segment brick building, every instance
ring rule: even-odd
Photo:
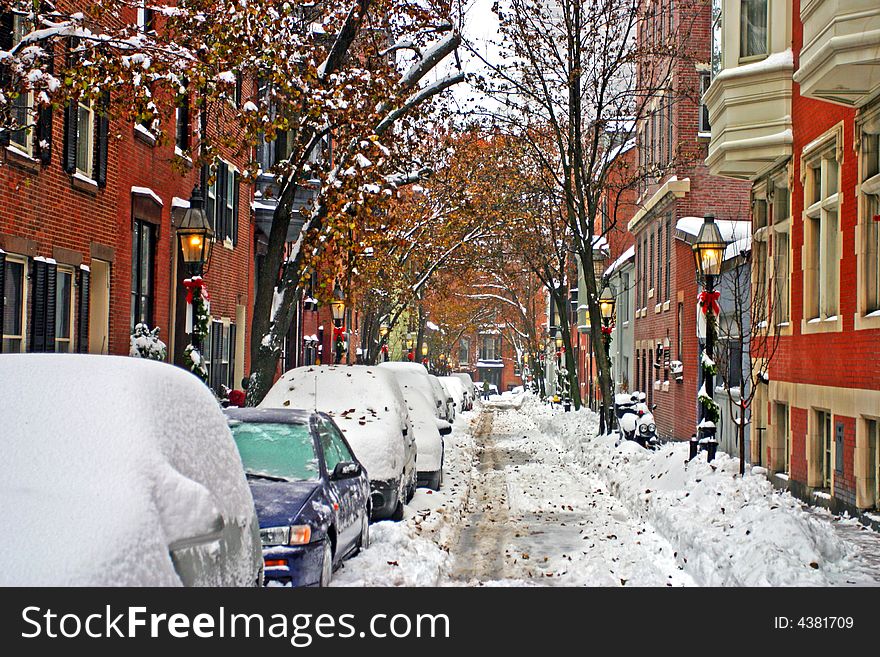
[[[704,163],[710,134],[705,108],[697,101],[698,91],[708,85],[711,55],[711,7],[701,3],[678,5],[659,1],[647,4],[645,26],[638,39],[663,39],[673,35],[686,35],[686,42],[672,63],[669,78],[648,84],[657,89],[645,115],[636,126],[639,166],[647,175],[640,186],[637,202],[639,208],[627,225],[634,238],[635,288],[633,312],[634,342],[632,389],[645,391],[649,404],[656,404],[655,416],[658,434],[684,440],[694,433],[697,421],[698,358],[699,354],[696,326],[697,279],[691,244],[695,235],[686,229],[692,218],[711,213],[723,221],[749,220],[749,184],[712,175]],[[681,376],[673,376],[671,362],[681,362]]]
[[[713,130],[707,163],[713,173],[749,181],[751,187],[753,248],[758,264],[753,271],[753,288],[769,290],[765,313],[768,333],[779,336],[775,353],[752,354],[753,358],[770,357],[769,380],[753,404],[753,427],[765,429],[762,440],[752,440],[751,459],[777,473],[776,480],[809,499],[829,499],[832,506],[864,509],[878,506],[880,399],[880,270],[880,166],[877,161],[880,141],[880,37],[880,5],[869,0],[752,2],[744,4],[725,0],[716,7],[719,71],[706,95]]]
[[[166,133],[174,137],[165,142],[159,141],[149,127],[106,116],[96,104],[73,101],[62,109],[37,111],[38,124],[35,130],[3,133],[0,175],[0,311],[3,352],[73,352],[128,355],[130,334],[137,323],[159,328],[170,362],[180,363],[190,337],[184,332],[186,303],[182,280],[186,277],[175,228],[189,204],[192,189],[199,184],[206,198],[205,208],[215,232],[214,252],[204,275],[211,298],[210,334],[203,348],[212,387],[236,387],[249,366],[247,344],[253,298],[253,230],[250,211],[251,187],[241,177],[248,155],[222,150],[213,170],[194,168],[185,155],[198,147],[199,128],[207,129],[206,112],[196,113],[192,98],[176,107],[173,101],[161,104],[161,120]],[[0,49],[8,49],[29,30],[21,18],[7,13],[0,16]],[[212,129],[234,130],[231,114],[238,108],[210,106]],[[122,20],[152,30],[150,14],[132,7]],[[23,116],[33,113],[33,97],[24,95],[17,101]],[[239,105],[252,89],[245,79],[234,99]],[[55,58],[65,56],[59,43],[55,48]]]

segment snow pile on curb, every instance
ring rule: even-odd
[[[380,522],[371,526],[371,544],[369,548],[345,563],[334,576],[333,586],[437,586],[447,581],[451,572],[454,559],[448,551],[457,541],[468,497],[474,454],[473,430],[478,416],[477,412],[469,411],[456,416],[453,433],[444,438],[445,447],[444,479],[439,492],[419,488],[412,500],[405,508],[405,519],[401,522]]]
[[[615,437],[597,436],[598,417],[589,411],[560,413],[532,398],[522,408],[548,436],[559,438],[563,447],[578,457],[580,464],[598,475],[631,512],[649,522],[676,547],[679,564],[701,584],[711,586],[822,586],[872,582],[863,570],[853,560],[855,549],[837,536],[830,525],[805,512],[799,502],[789,494],[775,490],[760,471],[741,479],[738,460],[720,452],[710,465],[703,454],[688,464],[688,443],[668,444],[652,453],[627,440],[617,447]]]

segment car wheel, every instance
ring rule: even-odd
[[[403,501],[399,500],[397,505],[394,511],[390,517],[390,520],[395,521],[402,521],[404,516],[403,507],[404,506]]]
[[[333,568],[333,555],[332,548],[329,537],[324,540],[324,545],[320,583],[320,587],[329,587],[332,578]]]
[[[442,469],[431,474],[428,480],[428,488],[435,490],[439,490],[442,482]]]
[[[361,551],[367,549],[370,543],[369,530],[369,522],[368,515],[366,512],[362,518],[362,524],[360,536],[358,542],[358,550]]]

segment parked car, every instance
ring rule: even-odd
[[[438,378],[441,384],[447,392],[454,400],[459,408],[463,411],[468,411],[472,409],[472,401],[460,378],[452,376],[443,376]]]
[[[444,412],[443,417],[450,423],[454,422],[456,411],[456,404],[453,397],[442,385],[437,376],[430,374],[428,376],[436,397],[439,395],[442,401],[442,408]]]
[[[444,457],[444,442],[442,436],[451,433],[452,428],[450,424],[442,420],[438,420],[434,415],[431,402],[419,391],[408,387],[403,391],[408,407],[418,448],[417,465],[418,486],[439,490],[442,481]],[[438,422],[442,422],[444,426],[438,426]]]
[[[426,368],[422,365],[417,363],[389,362],[380,363],[379,367],[392,373],[395,379],[402,389],[409,387],[420,391],[429,401],[433,401],[435,415],[439,418],[446,420],[446,395],[441,386],[439,392],[432,382]]]
[[[470,394],[471,402],[479,397],[479,392],[470,375],[462,372],[455,372],[450,375],[460,379],[466,391]]]
[[[247,476],[259,520],[266,580],[299,586],[328,586],[334,570],[343,560],[369,546],[370,484],[367,474],[333,420],[325,414],[311,411],[263,408],[227,408],[225,412]]]
[[[392,373],[377,367],[353,365],[332,365],[328,366],[305,366],[289,370],[270,389],[259,408],[313,409],[327,413],[341,430],[361,464],[365,467],[370,478],[372,519],[402,519],[403,505],[411,499],[416,487],[416,446],[406,404]]]
[[[2,407],[3,475],[0,479],[0,585],[31,586],[250,586],[262,583],[263,567],[258,522],[242,465],[226,420],[210,390],[190,372],[164,363],[127,357],[56,354],[0,355],[0,395],[7,401]]]

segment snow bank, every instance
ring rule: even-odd
[[[738,460],[720,453],[710,465],[703,454],[688,464],[688,443],[671,443],[652,453],[627,440],[617,447],[615,437],[597,436],[598,417],[587,410],[575,413],[559,413],[531,398],[522,406],[543,431],[559,440],[586,468],[597,473],[631,513],[649,522],[676,547],[679,562],[701,585],[728,586],[831,585],[869,581],[860,565],[854,563],[855,549],[836,534],[829,523],[804,510],[800,502],[787,493],[777,491],[760,473],[740,478]]]
[[[0,490],[0,526],[0,585],[78,585],[161,586],[182,584],[169,554],[177,542],[219,533],[186,551],[204,566],[198,585],[249,585],[255,580],[260,556],[253,502],[239,457],[223,415],[207,387],[185,370],[149,360],[107,356],[29,354],[0,356],[0,397],[15,402],[4,404],[0,416],[3,429],[4,461]],[[57,559],[46,560],[41,546],[58,545]],[[221,536],[218,530],[224,526],[230,530]]]

